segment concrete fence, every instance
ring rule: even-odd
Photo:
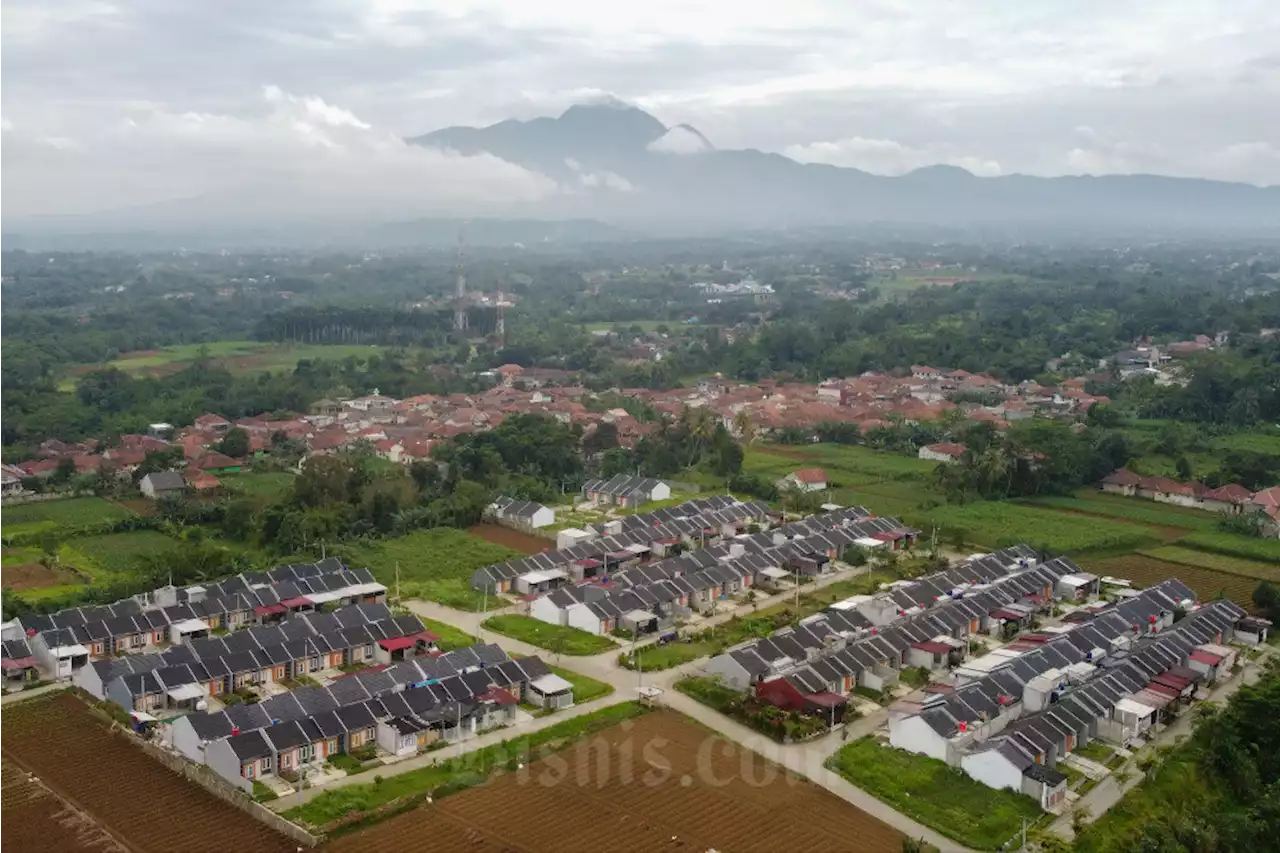
[[[150,742],[142,740],[128,733],[124,734],[159,762],[209,791],[209,792],[308,848],[315,847],[325,839],[314,835],[256,802],[238,788],[221,778],[207,767],[195,764]]]
[[[5,507],[65,499],[75,497],[89,497],[94,496],[95,492],[88,490],[79,491],[64,491],[37,493],[24,493],[6,496],[0,501],[0,505]]]

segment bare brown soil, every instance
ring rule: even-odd
[[[39,563],[28,563],[3,567],[3,588],[17,591],[82,583],[83,579],[75,572],[65,567],[47,567]]]
[[[499,853],[596,853],[600,851],[702,853],[711,849],[747,853],[858,851],[862,853],[895,853],[901,850],[901,833],[821,788],[784,772],[756,754],[744,751],[675,713],[658,712],[619,726],[517,772],[508,773],[485,785],[413,810],[378,825],[331,841],[325,848],[331,853]]]
[[[555,548],[553,540],[511,529],[500,525],[488,523],[481,523],[469,528],[467,532],[487,541],[517,550],[527,555],[536,553]]]

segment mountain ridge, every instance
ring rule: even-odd
[[[714,218],[726,225],[759,226],[768,224],[861,223],[872,221],[914,221],[937,224],[1008,221],[1122,223],[1181,226],[1280,226],[1280,188],[1210,180],[1145,174],[1047,177],[1019,174],[982,177],[955,166],[936,163],[895,178],[828,164],[803,164],[779,154],[751,149],[719,149],[692,125],[667,126],[637,106],[576,104],[557,117],[502,122],[485,127],[451,127],[407,139],[412,144],[452,149],[464,154],[488,153],[571,185],[581,173],[605,170],[623,178],[630,191],[580,193],[553,208],[556,215],[571,214],[635,223],[658,218]],[[653,150],[654,143],[678,129],[706,143],[680,156]]]

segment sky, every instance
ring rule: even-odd
[[[753,148],[890,175],[941,162],[983,175],[1153,173],[1280,185],[1280,4],[1272,0],[793,0],[647,0],[643,3],[530,0],[224,0],[196,3],[165,0],[4,0],[0,76],[4,214],[19,216],[99,211],[223,191],[232,186],[310,188],[312,204],[360,193],[370,204],[400,201],[444,208],[461,201],[497,210],[512,200],[534,202],[560,191],[551,179],[490,157],[467,157],[405,145],[402,139],[441,127],[556,114],[573,103],[608,94],[641,106],[669,125],[688,122],[720,148]]]

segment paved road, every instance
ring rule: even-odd
[[[1088,809],[1088,822],[1094,821],[1119,802],[1124,795],[1143,781],[1145,774],[1136,767],[1137,755],[1125,767],[1132,775],[1123,785],[1116,779],[1114,771],[1076,802],[1076,808]],[[1212,692],[1208,701],[1224,703],[1243,685],[1256,683],[1261,674],[1263,663],[1268,655],[1264,655],[1257,660],[1250,662],[1240,674]],[[1175,721],[1158,734],[1150,744],[1141,750],[1144,755],[1158,746],[1174,744],[1178,738],[1191,734],[1193,714],[1185,710]],[[1071,815],[1067,813],[1055,820],[1050,827],[1051,831],[1068,840],[1073,838]]]

